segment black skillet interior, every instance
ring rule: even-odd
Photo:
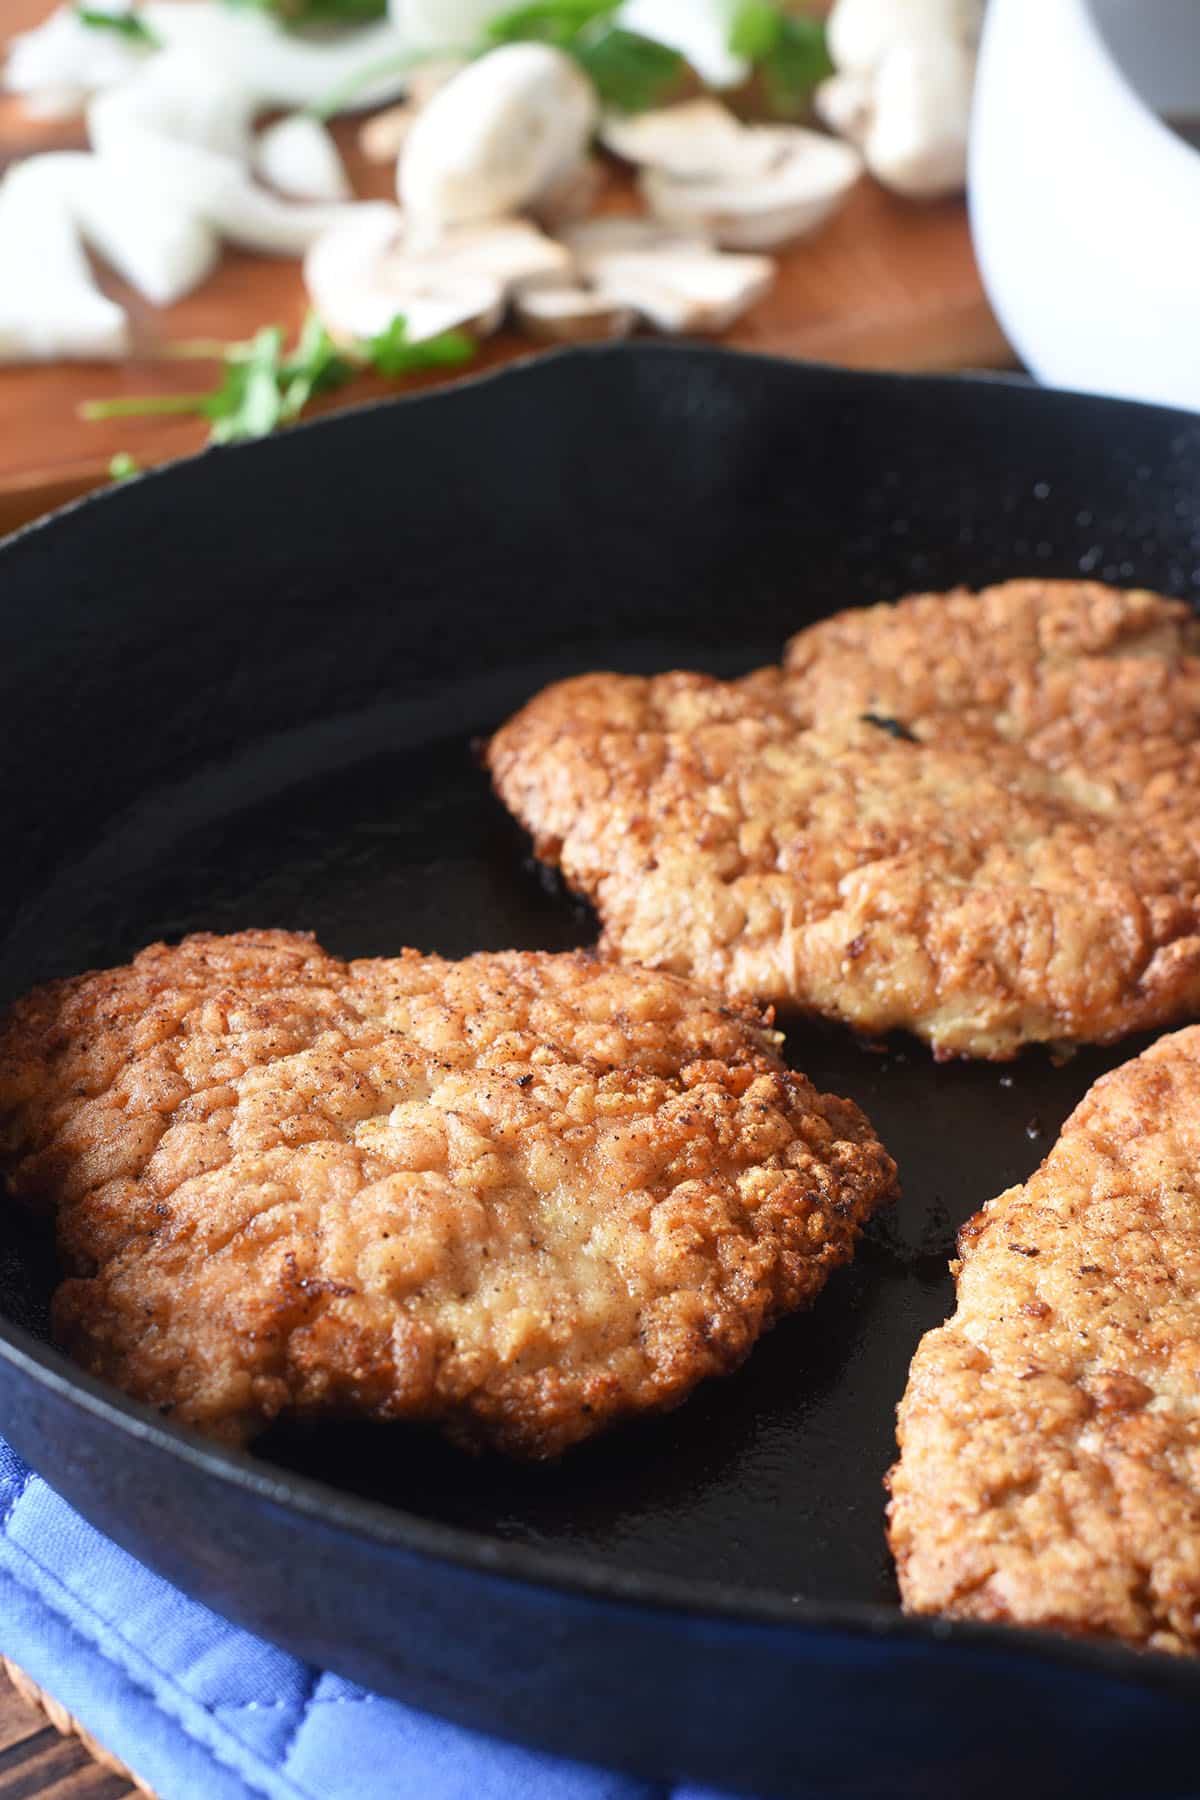
[[[1200,420],[996,381],[862,376],[699,349],[575,351],[432,398],[366,409],[236,453],[214,453],[75,509],[0,551],[5,728],[0,758],[8,865],[0,905],[0,999],[48,977],[120,961],[154,938],[266,924],[310,929],[344,956],[587,944],[594,920],[535,866],[480,770],[474,743],[544,681],[585,668],[743,670],[776,655],[787,633],[842,606],[1019,574],[1087,576],[1187,595],[1200,588]],[[808,1315],[782,1325],[735,1378],[710,1386],[671,1418],[626,1429],[547,1468],[471,1461],[414,1430],[278,1428],[260,1449],[276,1466],[510,1546],[534,1546],[650,1578],[704,1579],[794,1602],[896,1606],[882,1534],[882,1478],[893,1452],[893,1412],[918,1335],[948,1311],[954,1229],[989,1195],[1029,1173],[1093,1078],[1139,1045],[1083,1053],[1062,1067],[1036,1052],[1009,1066],[936,1065],[915,1041],[865,1047],[837,1028],[786,1020],[788,1055],[821,1085],[859,1099],[899,1160],[906,1194]],[[0,1316],[41,1330],[52,1269],[42,1244],[9,1218],[0,1245]]]

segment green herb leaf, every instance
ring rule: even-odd
[[[81,23],[90,28],[109,31],[147,49],[160,49],[162,42],[136,11],[110,12],[98,7],[78,4],[75,12]]]
[[[295,419],[314,396],[332,390],[353,378],[358,367],[340,351],[317,315],[311,312],[304,322],[294,354],[280,366],[279,383],[281,394],[281,422]]]
[[[754,63],[761,72],[770,106],[777,115],[794,116],[805,111],[814,88],[834,70],[829,54],[824,23],[819,19],[786,13],[768,0],[741,0],[730,35],[730,50]]]
[[[781,32],[782,16],[777,7],[768,0],[742,0],[735,14],[729,37],[729,48],[733,55],[756,63],[776,50]]]
[[[346,384],[367,367],[386,377],[396,377],[422,369],[459,366],[475,355],[477,345],[467,334],[455,330],[409,344],[404,317],[398,314],[383,333],[345,349],[337,346],[316,314],[308,315],[293,351],[284,354],[284,330],[277,326],[264,327],[251,340],[215,346],[208,342],[174,347],[183,354],[220,355],[224,365],[217,386],[208,393],[132,396],[84,403],[79,410],[83,419],[96,420],[143,415],[190,414],[209,420],[209,441],[219,445],[262,437],[297,418],[312,398]]]
[[[141,467],[130,452],[117,452],[110,460],[108,470],[110,478],[115,482],[121,482],[141,473]]]
[[[252,9],[272,14],[288,27],[302,27],[310,25],[352,25],[381,19],[387,15],[387,0],[226,0],[227,4],[248,10]]]
[[[94,422],[117,418],[159,415],[190,414],[203,414],[211,396],[203,393],[188,394],[123,396],[105,400],[82,402],[78,408],[78,416],[85,421]]]
[[[483,51],[509,42],[534,41],[549,44],[575,57],[594,84],[603,102],[620,110],[639,111],[659,104],[667,97],[686,66],[680,54],[655,41],[617,26],[613,21],[621,0],[531,0],[491,19],[484,30]]]
[[[665,104],[687,67],[684,57],[668,47],[603,20],[579,36],[572,51],[594,84],[603,103],[620,111],[633,112],[642,111]]]
[[[459,366],[470,360],[476,353],[476,343],[468,334],[453,330],[413,343],[408,343],[405,320],[399,314],[383,332],[367,340],[362,348],[373,368],[384,377],[393,377],[430,368]]]
[[[492,18],[484,28],[485,43],[488,47],[515,41],[540,41],[568,50],[573,49],[579,33],[588,25],[611,16],[616,10],[621,0],[532,0],[527,4],[519,5]]]

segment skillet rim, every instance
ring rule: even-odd
[[[55,1348],[0,1313],[0,1362],[115,1432],[243,1494],[346,1534],[363,1536],[378,1546],[489,1577],[604,1604],[804,1634],[824,1633],[1003,1657],[1033,1658],[1181,1697],[1200,1694],[1200,1661],[1133,1647],[1119,1640],[1088,1639],[1000,1624],[905,1614],[897,1606],[784,1598],[761,1589],[618,1569],[588,1557],[513,1543],[355,1495],[211,1441],[172,1422],[77,1367]],[[26,549],[40,534],[97,505],[122,505],[122,495],[146,482],[185,482],[214,455],[262,457],[298,433],[353,431],[359,418],[387,409],[470,403],[477,389],[552,377],[558,365],[615,360],[717,365],[769,371],[800,386],[814,378],[858,391],[922,389],[1025,395],[1032,406],[1074,406],[1120,414],[1136,413],[1200,433],[1200,415],[1177,408],[1073,390],[1042,388],[1018,371],[917,372],[866,370],[691,341],[569,346],[530,354],[506,366],[473,374],[446,387],[378,398],[301,421],[279,436],[227,446],[210,446],[77,498],[0,538],[0,559]]]

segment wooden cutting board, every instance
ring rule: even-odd
[[[904,202],[864,180],[847,205],[818,236],[779,253],[776,286],[724,340],[754,350],[861,366],[918,370],[1009,366],[1013,358],[984,298],[972,253],[963,203],[957,200],[925,204]],[[209,282],[174,308],[156,310],[104,273],[103,287],[128,306],[134,326],[135,354],[129,363],[0,368],[0,533],[107,480],[112,454],[125,450],[147,466],[200,448],[205,425],[189,418],[128,419],[88,425],[77,417],[84,399],[204,388],[215,379],[216,365],[167,359],[162,352],[174,338],[243,339],[264,323],[296,328],[307,307],[297,263],[230,252]],[[33,120],[15,96],[0,96],[0,165],[38,150],[82,145],[81,124]],[[391,197],[392,171],[368,164],[358,151],[355,124],[345,121],[337,129],[357,194]],[[467,374],[537,352],[529,340],[508,331],[486,342]],[[330,403],[346,405],[386,391],[438,384],[448,377],[436,373],[391,385],[364,376]],[[43,17],[47,0],[5,0],[2,25],[6,35]],[[617,208],[633,203],[627,179],[613,169],[606,203]]]

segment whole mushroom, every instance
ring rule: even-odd
[[[840,73],[873,74],[893,49],[917,43],[953,43],[972,50],[977,45],[982,19],[982,0],[837,0],[827,22],[827,42],[831,58]]]
[[[517,213],[535,206],[540,196],[562,183],[583,160],[599,112],[594,88],[573,60],[561,51],[538,43],[515,43],[498,48],[470,64],[436,92],[416,118],[402,148],[398,172],[398,194],[409,219],[429,232]]]
[[[870,171],[885,185],[909,197],[928,198],[961,190],[965,184],[967,143],[977,44],[982,22],[982,0],[837,0],[828,22],[828,43],[837,72],[819,87],[814,100],[819,117],[831,129],[861,149]]]

